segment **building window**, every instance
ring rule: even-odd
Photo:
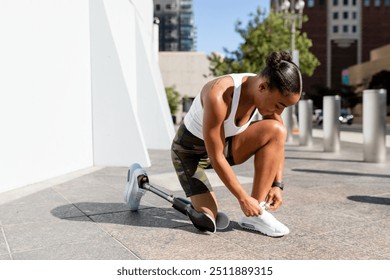
[[[355,25],[352,26],[352,31],[353,33],[357,33],[357,26]]]
[[[357,4],[356,0],[353,0],[352,3],[353,6],[356,6]]]
[[[374,3],[375,7],[380,7],[381,5],[381,0],[375,0]]]
[[[348,12],[343,12],[343,19],[348,19]]]
[[[319,5],[322,6],[326,3],[323,3],[326,1],[323,0],[319,0]]]
[[[370,5],[370,0],[364,0],[364,5],[365,7],[369,7]]]
[[[390,7],[390,0],[385,0],[384,4],[386,7]]]
[[[314,7],[314,0],[308,0],[307,3],[308,7],[311,8],[309,7]]]
[[[338,33],[339,31],[339,29],[337,25],[336,25],[334,26],[333,27],[333,33]]]
[[[333,19],[336,20],[340,17],[337,16],[340,14],[337,12],[333,12]]]
[[[357,12],[353,12],[352,15],[352,19],[356,20],[357,18]]]
[[[348,33],[349,31],[349,26],[347,25],[343,25],[343,33]]]
[[[181,5],[181,10],[192,10],[192,6],[190,2],[189,4],[185,4]]]
[[[156,4],[156,11],[160,11],[161,9],[161,8],[160,4]]]
[[[338,0],[333,0],[333,6],[338,6]]]
[[[344,6],[348,6],[349,4],[349,2],[348,4],[349,0],[343,0],[343,4]]]

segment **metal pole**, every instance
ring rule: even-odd
[[[311,146],[312,144],[312,112],[313,104],[312,100],[302,100],[298,102],[299,122],[299,144],[303,146]]]
[[[294,8],[292,8],[291,11],[291,54],[292,56],[295,50],[295,41],[296,23],[296,18],[294,10]]]
[[[172,203],[174,199],[174,197],[173,196],[166,193],[156,188],[152,185],[147,182],[146,182],[142,184],[142,188],[146,190],[150,191],[155,194],[164,199]]]
[[[386,114],[387,110],[386,105],[386,101],[387,91],[384,89],[376,89],[374,90],[364,90],[363,95],[363,130],[364,152],[364,161],[369,162],[382,163],[386,161]]]
[[[339,152],[340,148],[340,122],[339,120],[341,108],[341,101],[340,96],[324,96],[323,101],[323,122],[324,144],[324,152]]]
[[[286,142],[290,143],[291,142],[293,141],[293,107],[291,106],[286,108],[285,108],[281,116],[283,120],[284,125],[285,125],[287,132],[287,137]]]

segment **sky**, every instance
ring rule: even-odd
[[[197,51],[209,54],[214,51],[215,52],[224,53],[223,48],[225,47],[231,51],[236,50],[242,40],[240,36],[235,30],[235,25],[238,20],[242,20],[244,27],[250,18],[250,13],[255,13],[257,8],[260,6],[262,10],[265,9],[268,13],[270,0],[193,0],[194,21],[197,31]]]

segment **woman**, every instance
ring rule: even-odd
[[[289,233],[288,228],[274,218],[267,210],[277,210],[282,203],[282,180],[284,164],[284,145],[286,138],[286,131],[280,115],[286,107],[296,104],[300,98],[302,87],[302,78],[299,69],[292,61],[290,54],[286,52],[273,52],[267,59],[265,68],[257,75],[248,73],[227,75],[219,77],[207,83],[195,99],[176,135],[172,145],[172,160],[180,182],[186,194],[191,200],[193,208],[207,216],[210,220],[210,231],[214,232],[225,215],[219,212],[215,195],[205,173],[205,169],[212,167],[225,185],[236,198],[244,215],[239,222],[241,227],[258,231],[269,236],[282,236]],[[252,193],[247,194],[237,179],[231,166],[243,163],[254,155],[254,173]],[[254,121],[258,111],[262,116],[262,121]]]

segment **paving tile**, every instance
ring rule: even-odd
[[[353,184],[349,185],[341,184],[333,184],[332,181],[320,184],[318,183],[314,184],[310,187],[306,187],[301,185],[287,185],[283,193],[284,203],[298,208],[300,205],[317,204],[323,204],[339,202],[354,202],[354,203],[367,197],[373,197],[380,196],[377,194],[387,191],[388,187],[379,186],[377,187],[370,187],[359,184]],[[379,195],[383,198],[383,193]]]
[[[113,177],[107,178],[102,176],[98,176],[94,177],[93,173],[79,178],[62,184],[54,186],[53,189],[59,193],[67,199],[77,198],[77,195],[81,196],[92,197],[98,196],[99,197],[105,197],[99,194],[108,195],[112,193],[123,193],[125,185],[125,182],[113,182],[112,178],[116,178],[117,181],[119,181],[117,177]],[[100,178],[105,178],[105,182]]]
[[[387,217],[386,219],[363,223],[356,227],[328,234],[332,237],[332,238],[356,248],[384,257],[390,255],[390,238],[388,233],[390,232],[390,221]]]
[[[125,182],[126,181],[127,175],[128,167],[106,167],[94,172],[94,176],[101,176],[110,178],[112,176],[121,178],[121,180]]]
[[[343,207],[347,207],[348,203],[333,203],[335,204],[313,205],[302,206],[298,208],[291,208],[287,211],[283,211],[283,222],[298,230],[302,230],[317,234],[321,234],[330,232],[339,231],[348,228],[355,227],[360,224],[365,222],[364,217],[349,214],[343,211]]]
[[[28,195],[22,198],[5,203],[0,205],[0,219],[3,225],[37,222],[53,220],[55,216],[61,218],[77,217],[83,215],[74,205],[69,205],[67,200],[57,192],[50,188]],[[58,206],[56,205],[67,205],[56,211],[51,211]]]
[[[7,247],[7,246],[4,234],[3,233],[3,229],[1,225],[0,227],[0,255],[10,254],[9,253]]]
[[[3,226],[6,237],[12,254],[19,252],[31,250],[35,250],[47,247],[54,247],[63,244],[91,241],[92,240],[98,240],[108,236],[105,232],[89,219],[85,217],[79,217],[81,218],[59,220],[50,222],[39,222],[19,224],[7,225]]]
[[[380,256],[344,243],[338,242],[327,237],[327,235],[323,235],[321,236],[310,236],[294,239],[294,242],[288,242],[281,244],[273,244],[269,246],[263,246],[259,251],[259,257],[263,257],[266,256],[266,259],[275,260],[350,260],[368,260],[383,259]]]
[[[231,221],[229,228],[220,232],[215,233],[222,238],[226,239],[230,243],[236,244],[237,245],[248,250],[250,249],[254,252],[263,250],[263,247],[274,245],[278,245],[283,246],[287,244],[310,234],[306,233],[308,232],[294,231],[292,230],[290,234],[286,236],[278,238],[274,238],[266,236],[260,233],[254,231],[243,229],[240,227],[233,216],[234,221]]]
[[[390,254],[383,254],[382,257],[387,260],[390,260]]]
[[[389,205],[372,204],[366,203],[362,203],[353,201],[352,200],[350,204],[354,206],[348,208],[342,209],[343,213],[350,216],[363,218],[367,221],[372,221],[384,219],[388,218],[390,215],[390,209]]]
[[[197,230],[191,225],[183,228],[155,228],[151,229],[146,227],[135,227],[131,228],[131,234],[129,234],[129,229],[116,229],[111,232],[112,235],[128,248],[132,248],[133,252],[142,259],[186,259],[190,260],[203,259],[219,259],[224,257],[225,252],[234,251],[239,251],[241,248],[213,234],[206,233],[202,233]]]
[[[55,187],[56,191],[62,194],[70,203],[75,205],[82,211],[87,214],[96,214],[115,211],[124,211],[128,209],[123,201],[123,195],[124,185],[122,189],[118,189],[110,187],[104,184],[99,185],[95,184],[91,185],[85,185],[79,182],[69,182]],[[84,208],[83,207],[92,204],[98,207],[96,209],[92,207]]]
[[[55,208],[51,210],[51,213],[58,218],[63,218],[59,215],[56,214],[64,211],[68,208],[73,206],[80,210],[80,213],[82,213],[82,215],[86,215],[86,216],[99,214],[104,213],[119,212],[128,210],[124,203],[97,202],[86,202],[80,201],[82,202],[76,202],[72,204],[70,204],[60,205]],[[71,216],[74,217],[78,217],[76,216]]]
[[[242,248],[227,241],[219,236],[208,233],[203,233],[194,228],[188,219],[183,215],[172,209],[153,208],[140,211],[134,213],[130,212],[126,213],[116,213],[104,215],[93,216],[94,221],[99,223],[102,228],[109,233],[127,247],[135,252],[135,254],[142,259],[215,259],[224,258],[226,251],[234,251],[238,257],[241,253],[241,258],[248,258],[241,252]],[[210,246],[213,246],[214,250],[209,250]]]
[[[58,218],[66,218],[83,216],[84,214],[73,205],[71,204],[66,204],[60,207],[56,206],[58,205],[57,201],[52,203],[31,205],[25,204],[13,204],[9,205],[5,204],[0,206],[0,219],[4,225],[8,225],[17,224],[38,222],[47,221],[54,221]]]
[[[226,232],[216,234],[221,235],[230,242],[246,248],[250,252],[254,259],[287,260],[318,259],[324,260],[339,259],[385,259],[385,257],[365,249],[353,246],[344,242],[331,234],[323,234],[321,235],[304,232],[290,228],[292,232],[288,235],[280,238],[271,238],[255,232],[240,229],[237,223],[233,222],[231,225],[231,229]]]
[[[21,205],[19,206],[27,205],[31,207],[33,207],[37,205],[46,204],[51,204],[62,203],[66,202],[66,201],[63,196],[62,196],[57,192],[51,188],[46,188],[48,189],[41,190],[23,197],[8,202],[3,204],[0,204],[0,207],[4,205]]]
[[[6,255],[0,255],[0,260],[11,260],[11,258],[9,254],[4,254]]]
[[[144,169],[146,170],[148,174],[168,172],[175,172],[173,165],[171,161],[171,154],[170,150],[155,150],[151,149],[153,150],[148,150],[150,156],[151,162],[151,166]]]
[[[60,244],[53,246],[48,246],[34,250],[18,252],[13,254],[13,259],[18,260],[136,260],[138,258],[114,239],[109,237],[89,241],[77,243]]]

